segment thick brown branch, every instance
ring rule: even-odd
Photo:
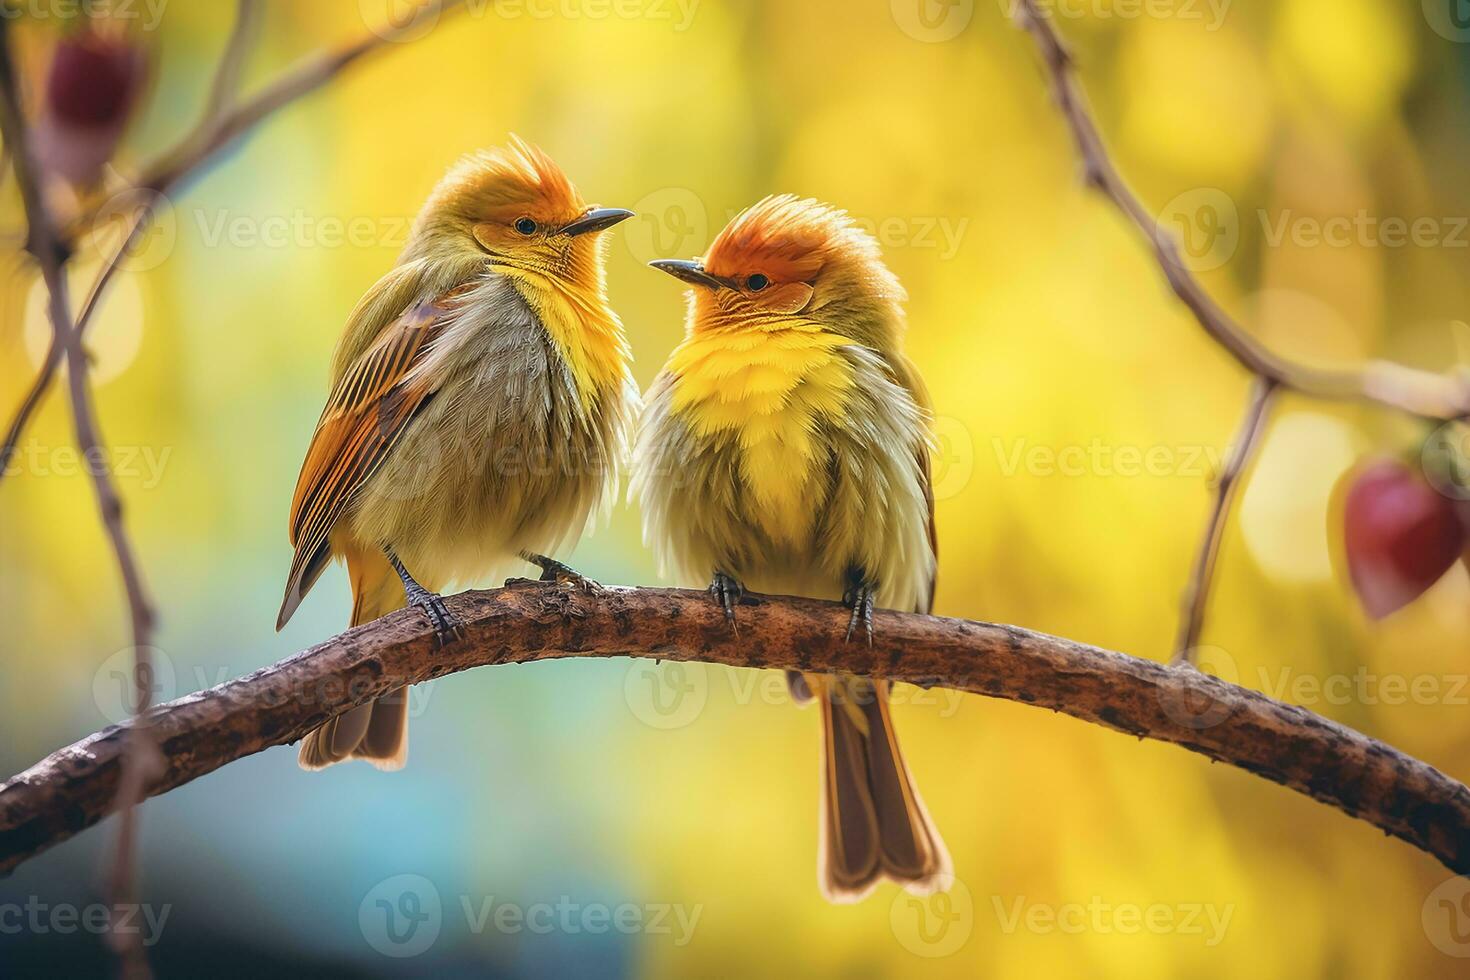
[[[297,740],[332,716],[397,688],[470,668],[578,656],[636,656],[750,667],[852,672],[1021,701],[1133,735],[1171,742],[1292,788],[1361,818],[1433,855],[1457,873],[1470,873],[1470,790],[1430,766],[1346,727],[1183,666],[1172,667],[1013,627],[879,611],[875,645],[842,642],[848,610],[815,600],[747,596],[741,610],[741,634],[734,636],[716,605],[703,592],[639,589],[582,590],[517,581],[498,591],[464,593],[447,601],[467,630],[466,639],[440,651],[421,613],[406,609],[247,676],[152,709],[146,719],[167,760],[165,772],[147,788],[150,795],[164,793],[244,756]],[[119,777],[124,726],[106,729],[56,753],[0,786],[0,873],[95,823],[108,812]]]
[[[1253,383],[1250,397],[1236,437],[1221,471],[1216,478],[1212,505],[1183,602],[1183,612],[1174,657],[1175,662],[1195,663],[1195,652],[1202,632],[1207,604],[1227,520],[1238,492],[1242,476],[1253,456],[1264,428],[1264,422],[1276,385],[1271,381],[1258,377]]]
[[[1371,361],[1358,370],[1323,370],[1287,360],[1268,350],[1222,309],[1183,262],[1175,239],[1130,189],[1113,164],[1074,73],[1071,56],[1038,0],[1021,0],[1016,9],[1016,21],[1033,37],[1049,75],[1053,96],[1082,158],[1087,182],[1108,197],[1149,242],[1167,282],[1208,335],[1250,372],[1283,388],[1324,400],[1365,400],[1431,419],[1450,419],[1470,416],[1470,376],[1463,372],[1440,375],[1385,361]]]

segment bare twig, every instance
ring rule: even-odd
[[[1249,400],[1237,435],[1215,484],[1212,506],[1184,599],[1184,609],[1174,656],[1174,663],[1194,663],[1224,529],[1244,472],[1250,463],[1264,427],[1263,423],[1276,386],[1274,382],[1258,377],[1253,383]]]
[[[120,245],[110,257],[94,282],[77,318],[75,330],[79,340],[85,333],[99,307],[101,299],[123,262],[144,234],[153,215],[154,200],[144,199],[137,203],[133,222]],[[39,371],[10,425],[0,446],[0,479],[4,479],[5,465],[17,450],[21,436],[48,390],[63,354],[62,346],[53,332],[45,358]]]
[[[77,446],[91,473],[101,518],[116,560],[128,603],[132,626],[137,712],[145,712],[149,706],[150,652],[154,614],[124,523],[122,503],[104,462],[106,457],[91,398],[85,352],[70,310],[65,269],[68,253],[43,197],[41,177],[33,171],[5,26],[0,23],[0,130],[13,150],[15,175],[23,202],[28,232],[28,248],[39,268],[48,293],[48,311],[53,331],[53,348],[64,349],[67,358],[72,411]],[[137,905],[134,872],[135,805],[145,798],[145,789],[156,754],[143,721],[129,729],[116,808],[122,812],[115,866],[110,879],[113,914]],[[134,930],[111,929],[108,936],[121,960],[124,977],[151,977],[141,939]]]
[[[1108,197],[1149,242],[1167,282],[1208,335],[1250,372],[1286,389],[1320,399],[1370,401],[1417,416],[1440,420],[1470,416],[1470,373],[1436,374],[1385,361],[1371,361],[1358,370],[1323,370],[1290,361],[1268,350],[1220,307],[1182,261],[1176,241],[1126,184],[1112,163],[1074,72],[1071,56],[1048,17],[1035,0],[1019,0],[1015,18],[1036,42],[1049,77],[1053,95],[1081,156],[1087,182]]]
[[[1470,790],[1436,769],[1344,726],[1186,667],[1172,667],[1013,627],[879,610],[874,645],[842,642],[848,611],[836,603],[750,595],[739,638],[730,631],[722,611],[704,592],[644,589],[571,590],[551,584],[519,581],[497,591],[464,593],[446,601],[466,629],[466,639],[439,650],[426,620],[416,609],[401,610],[250,675],[152,709],[147,719],[167,760],[167,770],[149,789],[160,794],[265,748],[294,742],[333,716],[404,686],[475,667],[585,656],[629,656],[763,668],[855,673],[1025,702],[1132,735],[1170,742],[1277,782],[1371,823],[1432,855],[1456,872],[1470,872]],[[0,787],[0,874],[101,819],[112,805],[125,726],[112,726],[50,756]]]
[[[446,0],[441,4],[424,6],[403,22],[379,29],[340,49],[305,59],[252,99],[238,105],[227,95],[238,83],[238,74],[254,28],[247,8],[255,5],[245,0],[212,89],[208,107],[225,106],[223,114],[207,111],[202,121],[179,144],[143,170],[143,176],[131,187],[112,192],[105,201],[92,201],[70,225],[65,236],[69,242],[91,227],[110,203],[126,195],[136,196],[138,213],[122,247],[110,259],[91,290],[89,301],[78,323],[83,332],[90,322],[95,302],[150,223],[162,195],[177,190],[204,173],[220,154],[276,111],[317,90],[364,57],[392,41],[402,38],[429,18],[459,6],[464,0]],[[53,345],[0,443],[0,474],[16,450],[30,420],[51,386],[63,352]]]
[[[314,55],[304,60],[250,99],[238,105],[222,116],[208,121],[143,169],[142,174],[133,184],[134,189],[156,194],[181,189],[204,171],[205,166],[270,115],[300,98],[322,87],[365,56],[412,33],[423,23],[462,5],[463,0],[442,0],[418,8],[410,17],[367,33],[362,38],[335,51]],[[96,217],[104,201],[84,209],[74,225],[84,226]]]
[[[204,114],[206,120],[216,119],[224,115],[235,102],[239,91],[241,75],[257,31],[261,11],[260,0],[238,0],[236,17],[233,29],[214,76]]]

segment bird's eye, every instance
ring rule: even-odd
[[[749,290],[753,292],[758,292],[767,288],[770,284],[769,278],[763,274],[754,274],[749,277],[746,284]]]
[[[522,235],[529,236],[535,233],[538,229],[537,223],[532,219],[528,217],[522,217],[515,222],[514,227]]]

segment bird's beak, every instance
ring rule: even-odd
[[[570,237],[599,232],[607,229],[634,216],[634,212],[625,209],[609,208],[592,209],[580,218],[563,227],[561,233]]]
[[[649,265],[689,284],[717,289],[725,287],[725,283],[705,271],[701,263],[696,261],[678,260],[656,260]]]

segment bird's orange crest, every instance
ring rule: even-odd
[[[712,274],[733,279],[759,272],[777,283],[812,282],[830,262],[880,262],[877,242],[843,210],[809,199],[780,195],[765,198],[742,213],[723,230],[707,253],[703,267]]]
[[[538,147],[512,135],[508,146],[478,151],[465,157],[452,168],[436,189],[430,207],[437,203],[465,210],[465,216],[479,221],[496,220],[513,221],[523,214],[545,223],[563,222],[586,211],[586,204],[561,167]]]

